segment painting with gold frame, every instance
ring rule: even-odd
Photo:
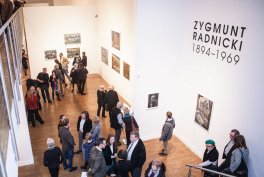
[[[120,50],[120,33],[113,31],[112,32],[112,47],[117,49]]]
[[[112,55],[112,69],[119,73],[120,73],[120,58],[113,54]]]
[[[124,62],[123,63],[123,75],[126,79],[130,80],[130,65],[128,63]]]

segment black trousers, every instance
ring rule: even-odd
[[[97,116],[100,117],[101,107],[103,107],[102,112],[102,116],[105,117],[105,105],[102,105],[98,103]]]
[[[50,167],[48,168],[51,175],[51,177],[58,177],[59,175],[59,167],[51,168]]]
[[[83,94],[84,92],[85,85],[86,81],[86,79],[82,80],[79,81],[78,89],[80,94]]]
[[[32,122],[32,126],[35,127],[36,126],[35,121],[35,119],[38,120],[42,125],[44,122],[39,114],[38,109],[35,110],[28,110],[28,119]]]
[[[42,85],[41,88],[42,98],[43,96],[44,101],[46,101],[46,97],[48,101],[51,101],[49,93],[49,86],[47,85]]]

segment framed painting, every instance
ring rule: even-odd
[[[203,96],[199,94],[198,93],[197,102],[195,117],[195,122],[208,131],[209,129],[210,122],[212,109],[213,103],[212,101]]]
[[[130,65],[128,63],[124,62],[123,63],[123,75],[126,79],[130,80]]]
[[[117,49],[120,50],[120,33],[113,31],[112,32],[112,47]]]
[[[64,40],[65,44],[80,44],[81,42],[81,37],[80,33],[73,33],[69,34],[64,34]]]
[[[101,47],[101,61],[107,65],[108,65],[108,50],[103,47]]]
[[[45,53],[45,59],[56,59],[57,57],[57,51],[55,50],[47,50],[43,53]]]
[[[112,69],[119,73],[120,73],[120,58],[113,54],[112,55]]]
[[[153,94],[149,94],[148,97],[148,106],[146,107],[150,108],[154,108],[158,107],[159,93],[151,93]]]
[[[73,58],[77,55],[80,56],[80,48],[68,48],[67,51],[67,58]]]

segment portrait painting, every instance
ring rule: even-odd
[[[113,54],[112,55],[112,69],[119,73],[120,73],[120,58]]]
[[[68,48],[67,51],[67,58],[73,58],[77,55],[80,56],[80,48]]]
[[[101,47],[101,61],[107,65],[108,65],[108,50],[103,47]]]
[[[199,94],[198,93],[197,102],[195,117],[195,122],[208,131],[210,123],[211,115],[212,110],[213,102],[205,97]]]
[[[148,108],[153,108],[158,107],[158,105],[159,93],[151,93],[153,94],[149,94],[148,97]]]
[[[130,78],[130,65],[128,63],[124,62],[123,63],[123,76],[127,79],[129,80]]]
[[[64,34],[64,40],[65,44],[80,44],[81,42],[81,37],[80,33],[73,33],[69,34]]]
[[[43,53],[45,53],[45,59],[56,59],[57,57],[57,51],[55,50],[47,50]]]
[[[113,31],[112,32],[112,47],[117,49],[120,50],[120,33]]]

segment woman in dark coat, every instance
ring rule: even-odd
[[[218,171],[218,159],[219,155],[218,151],[215,146],[215,142],[213,140],[209,139],[210,140],[205,141],[206,146],[206,150],[205,150],[203,158],[203,162],[198,165],[198,166],[212,170]],[[204,172],[204,177],[214,177],[219,176],[215,174],[210,172]]]
[[[116,167],[117,148],[115,141],[115,135],[111,134],[109,134],[107,140],[106,139],[107,146],[106,144],[105,149],[103,149],[104,156],[106,163],[107,169],[107,173],[110,177],[111,174],[115,174],[114,170]]]
[[[90,132],[90,131],[92,128],[92,122],[90,118],[89,117],[89,113],[87,111],[83,111],[81,114],[81,116],[79,116],[77,124],[77,128],[79,140],[79,150],[75,153],[79,153],[83,151],[82,150],[83,139],[85,139],[85,137],[86,133]]]

